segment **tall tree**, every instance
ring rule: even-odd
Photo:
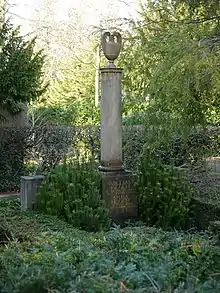
[[[45,64],[47,75],[50,81],[50,87],[44,100],[40,105],[41,108],[47,108],[46,113],[50,115],[50,119],[54,120],[60,115],[53,115],[56,112],[68,117],[67,121],[70,121],[69,113],[73,113],[72,122],[87,124],[88,123],[97,123],[99,118],[98,114],[99,110],[99,67],[102,62],[101,49],[100,47],[101,35],[104,29],[120,27],[122,22],[118,25],[117,13],[111,8],[107,16],[107,11],[99,16],[100,21],[95,26],[82,22],[83,15],[80,15],[75,9],[70,9],[68,13],[68,17],[62,20],[55,17],[56,8],[53,1],[47,0],[38,12],[34,19],[38,18],[38,22],[33,24],[33,29],[37,34],[39,38],[39,46],[45,47],[48,55],[46,64]],[[77,107],[77,115],[75,111]]]
[[[142,106],[153,107],[153,119],[155,119],[159,110],[159,122],[164,125],[163,116],[168,124],[172,122],[176,128],[179,122],[186,126],[186,124],[195,125],[206,123],[210,110],[219,106],[219,102],[218,92],[219,88],[218,43],[219,37],[217,16],[220,10],[220,4],[215,6],[215,11],[210,12],[209,6],[208,9],[202,0],[195,10],[185,1],[155,1],[151,0],[141,6],[141,18],[139,22],[134,23],[132,31],[128,35],[128,39],[125,45],[126,49],[121,61],[125,65],[124,82],[125,98],[131,105],[131,111],[139,111]],[[206,44],[213,44],[213,49],[198,45],[205,41]],[[132,107],[133,98],[136,104]],[[206,41],[213,38],[213,42]],[[139,107],[136,106],[140,100]],[[146,97],[148,101],[146,104]]]

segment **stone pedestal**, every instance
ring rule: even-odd
[[[108,210],[109,210],[109,214],[113,221],[118,224],[123,224],[125,221],[137,219],[138,213],[138,208],[135,189],[135,176],[131,172],[125,171],[121,171],[117,172],[102,172],[102,194],[107,206]]]
[[[38,190],[39,187],[45,178],[45,177],[40,175],[38,176],[22,176],[21,178],[20,191],[21,211],[25,211],[29,209],[30,210],[34,209],[34,207],[36,203],[36,197]]]

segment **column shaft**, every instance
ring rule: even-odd
[[[99,167],[103,170],[110,171],[123,170],[122,155],[122,121],[121,98],[121,85],[122,69],[116,68],[102,68],[101,71],[101,167]]]

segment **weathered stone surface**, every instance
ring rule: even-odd
[[[114,60],[119,56],[121,45],[121,34],[107,32],[103,34],[102,45],[105,57],[110,61],[108,67],[100,69],[101,75],[101,165],[99,169],[102,173],[102,194],[108,208],[110,216],[115,223],[123,224],[126,221],[137,218],[138,210],[135,192],[135,177],[129,172],[124,171],[122,151],[122,102],[121,104],[122,95],[121,91],[122,69],[115,67]]]
[[[117,68],[102,68],[101,71],[102,88],[101,109],[101,167],[107,170],[117,170],[122,169],[122,130],[121,95],[121,80],[122,70]]]
[[[33,209],[33,208],[36,203],[36,197],[38,189],[43,181],[45,177],[41,175],[37,175],[39,176],[22,176],[21,178],[20,195],[21,207],[21,211],[25,211],[29,209]]]
[[[108,172],[102,173],[102,191],[103,197],[109,210],[110,217],[112,218],[115,223],[123,224],[126,221],[136,219],[138,215],[138,209],[137,200],[135,192],[135,177],[132,173],[124,171],[123,172]]]
[[[112,33],[108,32],[104,32],[102,36],[102,46],[103,52],[105,56],[109,61],[109,63],[108,67],[115,67],[114,62],[114,60],[118,58],[121,48],[122,44],[122,40],[121,35],[119,32],[114,32]]]

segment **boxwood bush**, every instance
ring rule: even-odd
[[[195,195],[196,191],[188,181],[186,178],[171,166],[162,164],[159,157],[149,148],[145,147],[140,157],[137,178],[137,190],[139,202],[139,210],[141,219],[149,225],[153,225],[167,229],[171,227],[180,228],[185,228],[188,223],[191,210],[192,197]]]
[[[65,159],[63,164],[57,166],[53,169],[51,171],[41,186],[37,199],[37,203],[38,209],[48,214],[55,215],[60,218],[64,219],[75,227],[83,229],[87,231],[95,231],[108,228],[110,223],[108,215],[108,211],[101,197],[101,177],[96,164],[93,160],[83,161],[73,160],[67,163]]]

